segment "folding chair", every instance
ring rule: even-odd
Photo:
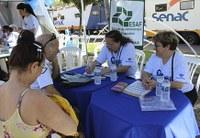
[[[135,77],[136,79],[140,79],[141,75],[141,71],[143,70],[143,67],[145,59],[145,54],[142,50],[136,49],[136,54],[135,52],[136,56],[136,61],[138,65],[138,68],[136,72]]]
[[[200,74],[198,74],[196,85],[196,89],[198,93],[199,92],[200,82]]]
[[[186,58],[189,68],[189,77],[191,81],[193,80],[195,72],[196,72],[198,67],[200,67],[200,58],[196,57],[188,56],[186,54]],[[198,76],[197,79],[195,83],[195,87],[198,93],[200,82],[200,76],[198,72]]]
[[[60,69],[61,72],[71,69],[75,67],[81,66],[82,60],[81,53],[81,49],[77,47],[64,47],[60,49],[60,51],[57,56],[58,60],[58,62]]]

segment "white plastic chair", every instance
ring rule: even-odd
[[[138,68],[136,72],[135,77],[136,79],[140,79],[141,75],[141,71],[143,70],[143,67],[145,59],[145,54],[142,50],[136,49],[136,54],[135,52],[136,56],[136,61],[138,65]]]
[[[106,40],[101,40],[103,41],[99,42],[97,46],[95,47],[94,52],[94,58],[96,59],[97,58],[99,53],[98,53],[102,48],[104,45],[104,41]]]
[[[77,47],[64,47],[60,49],[60,51],[57,56],[58,58],[58,62],[60,69],[61,72],[71,69],[75,67],[81,66],[82,61],[81,56],[81,49]]]
[[[196,88],[197,92],[199,92],[200,82],[200,74],[198,74],[198,76],[196,84]]]
[[[187,61],[189,68],[189,76],[192,81],[194,75],[196,71],[196,70],[200,64],[200,58],[198,58],[186,56]]]
[[[195,73],[198,67],[200,67],[200,58],[191,56],[187,56],[186,54],[186,58],[189,68],[189,77],[192,82]],[[197,80],[195,86],[195,87],[198,93],[200,82],[200,75],[198,74]]]

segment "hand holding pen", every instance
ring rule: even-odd
[[[143,78],[143,84],[146,90],[147,89],[151,89],[155,88],[156,84],[156,81],[152,79],[154,78],[151,76],[149,77],[147,77]]]

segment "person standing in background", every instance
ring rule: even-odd
[[[32,31],[35,35],[35,37],[37,37],[42,34],[42,30],[38,20],[32,8],[29,4],[21,3],[20,2],[17,6],[17,8],[19,11],[19,13],[22,17],[22,29],[24,29]]]

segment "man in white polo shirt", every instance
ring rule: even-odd
[[[50,94],[59,94],[59,92],[54,88],[53,83],[53,79],[57,78],[59,75],[59,68],[57,60],[57,54],[59,51],[59,42],[55,35],[56,34],[44,34],[40,36],[36,39],[36,40],[41,43],[42,43],[44,47],[45,61],[44,68],[41,74],[37,79],[31,86],[31,88],[36,89],[42,89],[45,93]]]

